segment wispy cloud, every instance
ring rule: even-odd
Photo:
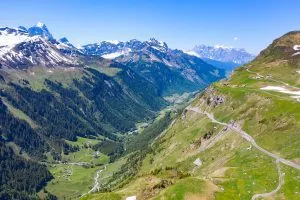
[[[233,40],[236,41],[240,38],[237,37],[234,37]]]

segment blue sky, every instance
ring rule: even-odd
[[[207,44],[212,45],[217,44],[236,47],[243,47],[252,53],[257,53],[271,43],[276,38],[289,31],[300,29],[300,0],[217,0],[144,0],[71,0],[45,0],[41,1],[37,0],[8,0],[6,1],[1,1],[0,26],[16,27],[19,25],[30,26],[35,24],[39,21],[44,22],[48,27],[54,36],[58,38],[66,36],[71,42],[77,45],[108,40],[127,40],[135,38],[142,40],[146,40],[153,37],[167,42],[171,48],[188,49],[192,48],[195,44]]]

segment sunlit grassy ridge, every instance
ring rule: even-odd
[[[267,193],[275,189],[279,182],[278,170],[275,160],[257,149],[235,132],[231,130],[227,130],[221,125],[213,123],[204,115],[190,111],[183,111],[160,137],[151,144],[151,149],[144,158],[137,176],[122,188],[114,190],[114,194],[120,194],[119,199],[134,195],[139,199],[250,199],[256,194]],[[289,95],[279,92],[262,90],[261,88],[268,86],[276,86],[285,87],[291,90],[296,90],[300,83],[300,74],[295,71],[300,70],[299,56],[293,57],[294,52],[293,45],[300,44],[300,32],[292,32],[277,40],[258,56],[258,58],[249,64],[238,68],[230,78],[216,83],[192,102],[190,106],[199,108],[213,114],[217,120],[228,123],[233,120],[241,125],[242,129],[254,138],[257,144],[263,148],[292,162],[300,164],[300,103]],[[280,190],[270,197],[277,199],[300,199],[300,171],[281,163],[280,167],[284,174],[284,183]],[[206,144],[213,140],[217,135],[221,135],[209,149],[199,150]],[[214,97],[224,99],[221,103],[214,104]],[[203,162],[199,167],[193,163],[197,158]],[[103,194],[95,194],[90,197],[96,197]]]

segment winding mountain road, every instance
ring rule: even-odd
[[[284,176],[285,174],[281,172],[280,168],[280,164],[279,160],[276,160],[276,164],[279,178],[279,182],[277,188],[272,191],[267,193],[257,194],[253,195],[251,199],[252,200],[254,200],[258,198],[262,198],[274,195],[275,194],[279,191],[284,183]]]
[[[239,134],[242,137],[252,144],[252,145],[260,151],[266,154],[284,164],[294,168],[300,170],[300,165],[297,164],[283,158],[264,149],[257,144],[253,138],[253,137],[248,134],[244,131],[243,131],[239,125],[232,123],[233,124],[229,124],[217,121],[214,117],[213,114],[201,110],[200,108],[196,107],[188,107],[187,110],[193,111],[201,114],[205,114],[212,122],[225,126]]]
[[[213,123],[216,123],[225,126],[239,134],[242,137],[252,144],[255,148],[273,158],[276,159],[276,165],[279,178],[279,182],[277,188],[270,192],[260,194],[256,194],[252,196],[251,200],[254,200],[258,198],[271,196],[275,194],[275,193],[279,191],[284,183],[284,176],[285,174],[281,172],[280,167],[280,163],[282,163],[298,170],[300,170],[300,165],[297,164],[283,158],[266,150],[261,147],[255,142],[254,138],[241,129],[241,127],[237,124],[233,123],[229,123],[229,124],[218,121],[214,118],[213,114],[203,111],[198,107],[187,107],[186,109],[194,112],[206,115]]]
[[[300,88],[289,84],[283,81],[275,79],[270,77],[266,77],[257,72],[251,71],[251,70],[247,68],[246,71],[248,71],[250,73],[257,74],[255,75],[265,78],[263,79],[268,79],[275,82],[283,84],[286,86],[290,87],[294,89],[298,89],[299,90]]]
[[[100,183],[98,181],[100,174],[103,170],[99,170],[96,172],[96,176],[94,178],[94,184],[93,188],[89,191],[88,192],[87,194],[98,191],[100,188]]]
[[[218,121],[214,118],[213,114],[203,111],[198,107],[187,107],[186,109],[194,112],[206,115],[213,123],[216,123],[225,126],[239,134],[242,137],[252,144],[255,148],[273,158],[276,159],[276,165],[279,178],[279,182],[277,188],[270,192],[260,194],[256,194],[252,196],[251,200],[254,200],[258,198],[271,196],[275,194],[275,193],[279,191],[284,183],[284,176],[285,174],[281,172],[280,167],[280,163],[282,163],[289,166],[294,168],[300,170],[300,165],[297,164],[283,158],[266,150],[261,147],[255,142],[254,138],[241,129],[241,128],[238,124],[234,123],[229,123],[229,124]]]
[[[81,197],[83,197],[87,195],[88,194],[99,191],[100,187],[100,184],[98,180],[100,176],[100,173],[104,170],[106,170],[106,166],[105,164],[104,169],[100,170],[97,171],[95,176],[94,177],[94,185],[91,190],[90,190],[86,193],[82,194]]]

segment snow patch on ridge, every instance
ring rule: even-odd
[[[277,86],[267,86],[260,89],[263,90],[274,91],[278,92],[292,95],[294,95],[289,97],[294,98],[298,100],[296,101],[300,101],[300,90],[298,91],[292,91],[287,89],[283,87]]]
[[[185,54],[186,52],[186,54],[200,58],[200,55],[194,51],[184,51]]]
[[[292,55],[293,56],[300,55],[300,52],[297,52]]]
[[[295,51],[299,51],[295,53],[291,56],[293,56],[300,55],[300,45],[294,45],[293,48]]]
[[[164,42],[163,41],[159,41],[159,45],[163,47],[164,46]]]
[[[118,51],[113,53],[105,54],[100,57],[102,57],[106,59],[114,59],[118,57],[124,55],[126,55],[133,50],[129,49],[131,48],[126,48],[124,49],[120,50],[122,51]]]
[[[156,50],[161,52],[165,52],[165,49],[163,47],[162,49],[160,45],[160,47],[152,46],[150,47]]]
[[[300,51],[300,45],[294,45],[293,48],[295,51]]]
[[[1,34],[0,41],[0,47],[6,46],[9,47],[14,47],[15,45],[25,41],[29,37],[28,34],[19,34],[18,32],[12,33],[8,33],[8,31],[6,30],[2,31],[0,31],[0,36]]]
[[[233,47],[232,46],[228,46],[216,44],[214,47],[214,48],[219,49],[232,49]]]
[[[136,196],[129,196],[131,197],[127,197],[126,200],[136,200],[137,199]]]
[[[117,45],[121,42],[117,40],[109,40],[107,41],[106,42]]]
[[[0,58],[4,59],[5,60],[9,59],[9,60],[13,61],[11,57],[12,56],[7,56],[7,58],[4,57],[5,55],[10,54],[19,58],[23,57],[22,53],[17,54],[17,53],[13,51],[13,48],[17,45],[23,42],[35,41],[39,39],[38,38],[37,36],[30,37],[27,33],[17,31],[15,32],[10,33],[6,30],[2,31],[0,31]]]

